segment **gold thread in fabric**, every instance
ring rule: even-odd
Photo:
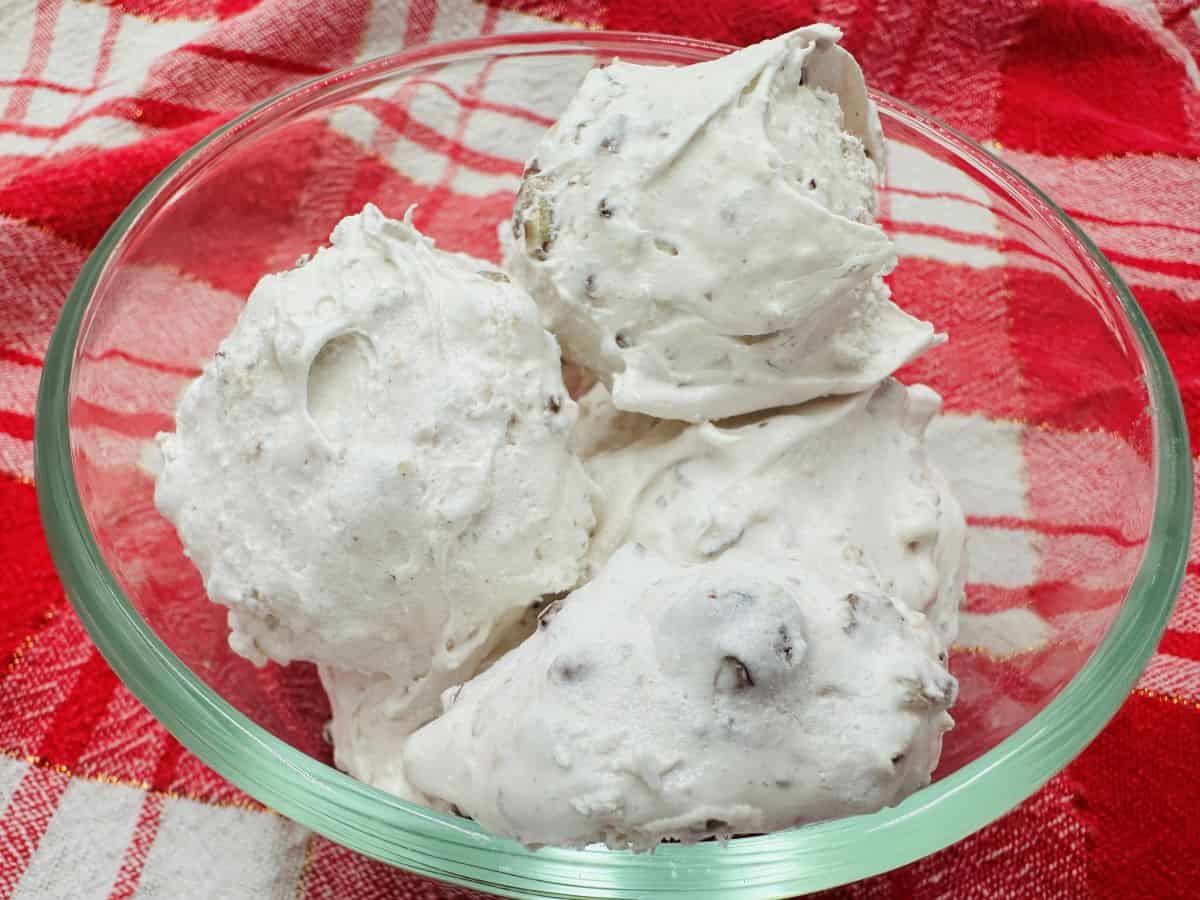
[[[46,610],[39,618],[35,630],[24,638],[13,651],[7,669],[7,674],[11,675],[20,667],[25,657],[37,642],[48,624],[54,620],[58,613],[58,606],[56,605]]]
[[[186,800],[217,808],[235,808],[253,812],[264,812],[279,816],[277,812],[250,799],[238,800],[216,800],[188,792],[180,792],[155,789],[146,781],[121,777],[105,773],[83,773],[73,772],[68,766],[56,763],[34,754],[27,754],[15,749],[0,749],[0,756],[58,773],[70,778],[127,787],[171,800]]]
[[[314,832],[309,834],[305,844],[303,862],[298,875],[295,887],[294,896],[299,900],[306,894],[307,880],[312,866],[315,853],[315,845],[318,835]]]
[[[1166,693],[1146,688],[1136,688],[1131,692],[1135,695],[1168,703],[1178,706],[1200,711],[1200,701],[1179,697]]]

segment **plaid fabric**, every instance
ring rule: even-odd
[[[115,679],[67,605],[41,538],[32,479],[33,408],[41,361],[62,300],[90,248],[142,185],[189,145],[252,103],[307,77],[417,43],[563,24],[668,32],[745,44],[817,18],[841,25],[872,84],[941,116],[1002,153],[1081,222],[1123,273],[1156,327],[1179,377],[1190,419],[1200,423],[1200,315],[1188,304],[1200,298],[1200,7],[1192,0],[827,0],[652,4],[620,0],[516,0],[486,5],[468,0],[312,3],[295,0],[10,0],[0,8],[0,710],[0,897],[450,897],[470,894],[391,869],[313,835],[241,794],[180,747]],[[1118,579],[1138,562],[1135,538],[1112,525],[1123,511],[1081,519],[1074,497],[1104,497],[1106,480],[1146,464],[1124,441],[1072,421],[1070,353],[1050,359],[1025,337],[1056,327],[1055,282],[1011,225],[950,167],[891,185],[881,215],[907,260],[892,279],[900,300],[955,335],[976,334],[918,362],[910,374],[952,384],[933,447],[959,488],[972,528],[971,608],[983,612],[1030,605],[1049,622],[1077,629],[1103,628]],[[1175,617],[1139,686],[1114,722],[1076,762],[1013,813],[954,847],[893,873],[833,892],[843,897],[1192,897],[1200,880],[1194,822],[1200,814],[1200,777],[1189,760],[1200,741],[1200,562],[1192,562]],[[501,74],[484,67],[470,83],[435,91],[459,110],[449,134],[367,98],[312,137],[354,164],[342,189],[347,213],[369,198],[394,211],[412,188],[386,164],[398,147],[424,163],[407,176],[436,191],[419,210],[418,224],[476,249],[494,237],[455,220],[455,198],[470,197],[502,214],[521,164],[488,151],[488,127],[540,129],[549,122],[523,109]],[[134,397],[87,396],[113,453],[135,452],[126,437],[162,426]],[[1001,674],[989,656],[967,652],[954,661],[963,681],[1005,678],[1010,694],[1044,676],[1036,653]],[[210,271],[186,272],[239,302],[257,271],[229,264],[232,252]],[[954,298],[966,291],[995,298],[994,314],[1010,326],[969,330]],[[113,352],[115,365],[153,366],[168,395],[192,372]],[[1091,611],[1066,606],[1057,585],[1083,580],[1095,598]],[[1026,431],[1012,421],[1013,399],[1059,428]],[[995,481],[979,487],[955,463],[982,459]],[[928,204],[941,204],[953,229],[924,226]],[[1077,474],[1071,458],[1107,458],[1109,469]],[[996,275],[1000,257],[1024,259],[1017,278]],[[186,303],[187,281],[180,277],[163,292]],[[1058,340],[1087,342],[1088,335],[1058,330]],[[1036,308],[1008,300],[1037,295]]]

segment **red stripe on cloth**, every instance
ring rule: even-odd
[[[217,16],[222,19],[228,18],[250,10],[263,1],[261,0],[218,0],[217,5]]]
[[[293,74],[314,76],[328,73],[331,69],[326,66],[308,64],[295,60],[284,59],[253,52],[204,44],[193,43],[181,46],[178,52],[186,52],[221,61],[251,64]]]
[[[1200,427],[1200,315],[1194,302],[1186,300],[1176,292],[1143,287],[1137,291],[1137,297],[1167,355],[1182,393],[1188,421],[1195,435]]]
[[[162,810],[165,799],[162,794],[147,794],[143,801],[130,842],[126,848],[112,888],[109,894],[109,900],[128,900],[136,893],[148,854],[157,836],[161,820]]]
[[[1104,538],[1123,547],[1140,546],[1144,541],[1138,538],[1129,538],[1114,527],[1077,523],[1059,523],[1047,521],[1003,516],[968,516],[968,524],[977,527],[999,528],[1009,530],[1025,530],[1047,535],[1088,535]]]
[[[1020,376],[1020,393],[1017,405],[1022,420],[1049,424],[1072,433],[1106,428],[1130,441],[1138,436],[1145,400],[1144,388],[1139,385],[1136,363],[1126,354],[1120,341],[1104,318],[1086,309],[1075,286],[1052,274],[1011,265],[1004,271],[1010,297],[1020,300],[1008,304],[1008,329]],[[1045,481],[1054,480],[1049,472]]]
[[[404,48],[427,42],[432,32],[437,13],[437,0],[411,0],[403,43]]]
[[[941,199],[957,201],[988,209],[991,209],[990,204],[971,196],[951,191],[937,191],[887,185],[883,188],[886,193],[891,193],[930,199]]]
[[[891,94],[902,97],[907,96],[907,90],[910,80],[917,69],[916,63],[929,36],[934,17],[934,11],[929,0],[917,0],[913,3],[918,8],[907,11],[916,25],[903,53],[894,61],[899,64],[899,76],[890,87]]]
[[[1200,235],[1200,228],[1195,228],[1173,222],[1150,220],[1136,220],[1132,219],[1120,220],[1091,213],[1083,210],[1070,208],[1065,210],[1071,218],[1119,227],[1139,227],[1158,228]]]
[[[465,146],[463,142],[467,127],[474,109],[464,106],[459,113],[452,139],[447,144],[446,154],[448,162],[438,183],[414,215],[414,222],[420,230],[432,231],[429,225],[452,196],[450,187],[459,169],[479,155]],[[466,90],[466,97],[476,97],[485,83],[496,61],[494,57],[486,62]],[[523,163],[492,156],[494,162],[481,171],[507,171],[517,174],[523,171]],[[481,28],[481,35],[489,35],[494,31],[498,15],[498,9],[488,6]],[[479,165],[472,166],[480,170]]]
[[[890,277],[891,288],[901,305],[914,315],[927,319],[954,337],[951,341],[904,367],[899,374],[901,381],[927,383],[942,394],[947,411],[983,414],[992,417],[1022,419],[1024,410],[1020,400],[1020,378],[1007,331],[1009,295],[1004,268],[996,266],[979,268],[946,264],[935,260],[905,256]],[[972,297],[972,303],[961,303],[961,297]]]
[[[1182,3],[1169,11],[1162,10],[1163,22],[1167,27],[1171,27],[1180,21],[1188,17],[1190,13],[1200,9],[1200,0],[1193,0],[1189,2]],[[1159,5],[1161,11],[1161,2]]]
[[[211,110],[148,98],[118,98],[96,106],[81,113],[73,115],[58,125],[43,125],[13,124],[5,127],[9,132],[29,137],[58,138],[64,136],[84,122],[102,116],[121,118],[154,128],[171,128],[189,124],[202,118],[218,115]]]
[[[444,93],[459,105],[473,110],[480,109],[499,113],[524,120],[548,128],[554,124],[555,120],[524,107],[487,100],[480,97],[461,94],[446,84],[430,79],[415,78],[410,81],[411,85],[432,87]]]
[[[111,65],[113,52],[118,34],[120,30],[123,16],[119,10],[110,8],[107,22],[101,40],[98,60],[93,80],[93,89],[99,88],[103,83]]]
[[[876,0],[860,0],[854,7],[854,12],[845,26],[845,35],[842,42],[843,46],[853,55],[858,56],[869,43],[875,23],[878,4]]]
[[[109,900],[126,900],[136,893],[148,853],[156,838],[161,821],[162,810],[165,800],[162,793],[149,793],[144,799],[130,842],[126,848]],[[179,762],[184,752],[183,745],[169,734],[151,782],[151,789],[156,792],[166,791],[172,785]]]
[[[1001,240],[995,236],[973,232],[965,232],[947,226],[902,220],[897,221],[884,218],[879,218],[877,223],[891,234],[902,233],[931,236],[958,243],[976,246],[984,246],[995,249],[1001,249]],[[1028,248],[1021,248],[1029,252]]]
[[[1135,691],[1111,723],[1067,771],[1076,796],[1075,805],[1088,830],[1089,885],[1084,896],[1105,900],[1123,898],[1194,898],[1200,879],[1200,855],[1197,851],[1195,812],[1197,807],[1195,747],[1200,746],[1200,715],[1195,707],[1169,696],[1149,696]],[[1041,878],[1034,870],[1018,869],[1010,893],[1014,896],[1055,896],[1030,887]]]
[[[1091,613],[1111,608],[1123,599],[1125,592],[1119,589],[1088,588],[1069,581],[1041,580],[1032,585],[1020,587],[1008,587],[986,584],[968,584],[966,609],[969,613],[986,615],[1016,608],[1028,609],[1047,619],[1070,613]]]
[[[1007,223],[1014,226],[1010,231],[1024,233],[1028,232],[1028,221],[1014,213],[1005,204],[995,205],[953,192],[927,191],[905,188],[889,188],[882,193],[885,200],[892,193],[900,195],[965,203],[988,211],[995,219],[998,225]],[[965,233],[952,228],[931,223],[919,223],[906,220],[895,220],[881,216],[876,220],[885,227],[906,228],[916,230],[924,227],[936,229],[940,227],[951,235],[973,234],[991,241],[997,249],[1005,250],[1014,248],[1033,253],[1025,243],[1006,243],[996,236],[981,235],[977,232]]]
[[[35,639],[53,622],[63,601],[62,588],[55,574],[43,533],[34,486],[0,474],[0,563],[0,671],[0,682],[10,675],[19,652],[27,652]]]
[[[356,103],[372,113],[391,129],[430,151],[443,155],[452,161],[486,173],[520,175],[524,169],[521,162],[474,150],[461,144],[461,135],[457,129],[455,137],[448,137],[411,116],[408,111],[388,100],[362,99]]]
[[[153,790],[160,791],[169,791],[174,785],[174,779],[181,760],[186,751],[181,743],[173,736],[168,734],[164,745],[162,754],[150,783]]]
[[[0,900],[7,900],[13,895],[30,863],[70,781],[69,775],[46,767],[30,765],[0,818]]]
[[[190,377],[198,377],[202,372],[201,368],[171,364],[145,358],[117,348],[111,348],[97,354],[85,354],[83,358],[93,361],[120,360],[141,367],[162,373]],[[0,350],[0,359],[5,358]]]
[[[1106,246],[1104,253],[1113,262],[1153,272],[1191,280],[1200,280],[1200,264],[1196,264],[1178,260],[1158,260],[1135,256]]]
[[[1200,633],[1178,631],[1173,629],[1167,629],[1158,648],[1157,652],[1192,660],[1200,661]]]
[[[26,415],[10,411],[0,410],[0,431],[8,434],[13,437],[26,440],[34,440],[34,419],[32,415]]]
[[[26,60],[19,80],[29,82],[38,80],[47,63],[54,35],[55,26],[63,0],[38,0],[33,37]],[[4,113],[4,119],[19,121],[24,117],[34,89],[26,85],[18,88],[12,93]]]
[[[986,210],[999,220],[1008,222],[1020,229],[1028,228],[1028,220],[1011,212],[1005,205],[995,205],[964,194],[951,191],[931,191],[912,188],[905,188],[893,186],[887,186],[883,192],[884,196],[891,194],[916,197],[926,199],[945,200],[967,204]]]
[[[1193,129],[1195,90],[1183,61],[1172,54],[1140,16],[1128,10],[1097,2],[1082,3],[1077,0],[1042,0],[1028,19],[1021,35],[1008,50],[995,137],[1007,146],[1052,155],[1093,159],[1107,155],[1162,153],[1187,157],[1200,153],[1200,143]]]
[[[1150,219],[1117,219],[1100,215],[1075,207],[1062,206],[1063,211],[1072,219],[1119,227],[1136,228],[1140,227],[1165,229],[1185,233],[1200,234],[1200,228],[1195,228],[1175,222]],[[1019,225],[1025,224],[1002,208],[995,207],[974,197],[950,191],[932,191],[889,185],[884,188],[884,194],[895,194],[930,199],[939,199],[960,202],[988,210],[998,217]]]
[[[72,95],[84,95],[91,92],[93,88],[83,88],[65,85],[34,78],[20,78],[16,79],[0,79],[0,88],[27,88],[35,90],[45,90],[57,93]]]
[[[93,246],[146,182],[197,140],[222,121],[223,117],[214,115],[181,128],[156,133],[135,144],[110,149],[76,148],[40,161],[25,174],[6,182],[0,181],[0,207],[8,217],[43,227],[79,247]],[[59,259],[38,259],[38,266],[56,269],[62,266]],[[70,284],[69,278],[61,288],[64,295]],[[37,338],[40,333],[35,330],[28,337]],[[10,260],[6,265],[19,264],[20,260]],[[23,310],[25,303],[11,305]]]
[[[171,431],[174,427],[174,420],[170,415],[154,412],[123,412],[114,410],[77,397],[71,404],[70,415],[73,424],[100,427],[131,437],[149,437],[161,431]]]
[[[880,218],[878,223],[893,234],[906,234],[923,235],[965,245],[987,247],[1002,252],[1019,252],[1054,266],[1061,265],[1060,261],[1046,253],[1036,250],[1026,242],[1010,237],[1006,238],[975,232],[965,232],[949,227],[935,224],[890,220]]]
[[[295,889],[296,900],[485,900],[484,896],[475,891],[440,882],[434,882],[404,870],[364,856],[314,834],[309,843],[308,862]]]
[[[0,360],[13,363],[20,365],[34,367],[42,367],[43,361],[41,358],[22,352],[13,348],[0,347]]]
[[[119,681],[98,650],[93,649],[81,668],[79,676],[72,689],[53,713],[53,721],[43,738],[37,755],[58,765],[74,768],[86,748],[96,726],[103,716]]]
[[[217,117],[224,118],[224,114],[200,107],[150,98],[121,98],[98,108],[103,114],[125,118],[151,128],[174,128],[191,124],[201,119]]]
[[[128,14],[144,18],[159,18],[175,20],[184,19],[222,19],[262,2],[264,0],[105,0],[105,3]]]

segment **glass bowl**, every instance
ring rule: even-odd
[[[335,771],[321,729],[328,711],[310,665],[255,669],[227,649],[223,610],[205,601],[200,580],[152,503],[153,435],[171,428],[174,398],[231,326],[251,285],[325,242],[334,223],[371,200],[395,217],[417,202],[416,223],[446,248],[496,258],[496,225],[508,214],[523,161],[588,69],[616,57],[653,64],[683,64],[715,57],[729,48],[698,41],[637,34],[560,32],[479,39],[405,52],[309,82],[242,115],[182,156],[143,191],[98,244],[69,297],[49,350],[38,403],[36,435],[37,486],[48,539],[67,591],[98,647],[129,688],[198,757],[265,804],[355,850],[426,875],[513,896],[786,896],[849,882],[913,861],[976,831],[1028,796],[1086,746],[1121,704],[1159,639],[1185,568],[1191,505],[1190,460],[1179,397],[1153,333],[1121,279],[1082,231],[1038,189],[971,140],[896,100],[876,94],[891,151],[879,213],[903,259],[890,281],[900,304],[949,331],[952,341],[901,373],[943,392],[946,409],[931,431],[932,446],[970,515],[969,621],[951,662],[963,692],[935,781],[894,809],[769,835],[692,846],[664,845],[652,854],[546,849],[531,853],[468,822],[401,802]]]

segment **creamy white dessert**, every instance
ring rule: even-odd
[[[163,464],[156,488],[156,505],[174,523],[213,600],[228,606],[232,648],[256,662],[306,660],[344,669],[388,675],[413,727],[435,713],[440,690],[471,675],[505,628],[545,594],[571,588],[579,578],[593,518],[588,477],[567,445],[577,409],[563,386],[557,343],[540,325],[532,299],[485,263],[440,251],[410,226],[369,207],[338,224],[328,246],[291,271],[266,277],[256,286],[234,330],[179,401],[175,432],[160,436]]]
[[[611,395],[602,383],[595,383],[577,399],[578,417],[572,433],[571,446],[579,456],[585,460],[599,453],[619,449],[646,435],[660,424],[660,420],[642,414],[619,410],[613,405]]]
[[[821,574],[735,552],[696,566],[680,565],[633,544],[622,547],[593,579],[544,614],[537,632],[476,679],[445,693],[446,712],[410,737],[403,757],[408,776],[418,790],[474,818],[490,831],[534,846],[546,844],[649,848],[665,838],[685,841],[775,830],[806,822],[879,810],[927,784],[951,720],[946,711],[956,697],[956,682],[945,669],[942,646],[922,615],[865,586],[850,592],[831,586]]]
[[[690,425],[674,421],[630,420],[609,439],[616,448],[588,454],[585,463],[597,487],[597,527],[589,547],[590,568],[598,571],[620,545],[635,540],[677,562],[700,563],[734,550],[753,552],[782,566],[819,571],[846,568],[853,583],[893,597],[928,616],[945,647],[953,643],[965,580],[965,519],[943,476],[929,463],[924,442],[925,431],[941,400],[931,389],[888,380],[873,390],[719,422]],[[617,415],[605,401],[604,389],[598,385],[583,401],[589,416],[603,423]],[[584,433],[600,425],[582,422]],[[593,440],[588,448],[605,446]]]
[[[174,524],[212,599],[229,607],[230,646],[256,662],[314,660],[331,703],[335,763],[359,779],[403,798],[463,814],[522,843],[651,848],[659,841],[722,838],[881,809],[929,783],[957,689],[945,666],[963,595],[965,522],[958,504],[926,456],[924,434],[941,398],[889,378],[898,367],[944,338],[893,304],[883,278],[897,262],[892,244],[873,219],[884,150],[877,114],[836,28],[817,24],[701,65],[672,69],[616,63],[593,73],[529,162],[512,220],[501,230],[507,271],[449,252],[371,206],[337,225],[328,248],[256,286],[233,332],[179,402],[175,432],[162,436],[155,502]],[[555,334],[573,362],[569,383],[602,382],[576,404],[567,393]]]
[[[512,221],[501,230],[507,271],[537,300],[546,326],[557,335],[567,356],[608,382],[617,408],[690,421],[717,418],[868,389],[940,339],[931,327],[894,306],[882,278],[896,263],[893,245],[873,220],[876,184],[885,153],[877,115],[854,59],[837,44],[839,30],[816,24],[702,64],[675,68],[615,63],[589,73],[568,109],[537,146],[527,166]]]
[[[410,734],[440,711],[440,703],[429,709],[427,692],[422,692],[422,704],[413,706],[406,691],[397,688],[392,676],[321,666],[319,672],[321,683],[329,699],[332,716],[327,730],[333,745],[335,764],[350,775],[402,799],[444,809],[448,806],[415,790],[409,783],[404,770],[402,750]],[[498,630],[486,655],[470,666],[463,666],[459,679],[467,679],[481,672],[535,631],[539,607],[530,607],[512,624]],[[438,689],[445,689],[445,683],[439,680]]]

